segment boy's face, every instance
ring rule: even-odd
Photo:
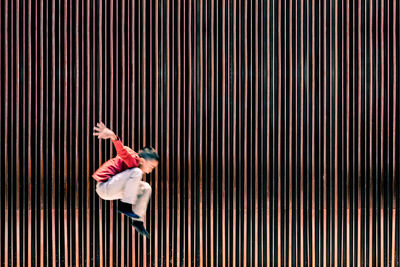
[[[141,168],[143,172],[147,174],[151,172],[152,172],[152,171],[156,166],[157,168],[158,162],[157,160],[147,160],[143,159],[142,161]]]

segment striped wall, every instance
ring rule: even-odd
[[[261,1],[255,0],[127,0],[123,1],[91,0],[2,0],[0,6],[0,176],[0,261],[2,266],[160,266],[400,266],[400,147],[399,4],[397,0],[308,0]],[[117,202],[102,201],[95,193],[95,182],[90,176],[102,163],[116,154],[110,141],[99,141],[92,134],[92,129],[99,120],[116,131],[125,144],[137,150],[146,145],[154,146],[162,157],[159,167],[144,179],[152,185],[152,194],[145,223],[152,236],[146,241],[132,229],[127,218],[117,212]]]

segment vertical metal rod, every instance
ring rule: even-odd
[[[176,256],[176,267],[181,266],[181,256],[180,252],[181,242],[181,223],[180,225],[181,219],[181,159],[181,119],[182,121],[181,112],[181,105],[182,91],[184,95],[184,91],[182,89],[182,57],[181,32],[180,28],[182,24],[182,1],[178,0],[177,7],[177,45],[177,55],[178,59],[177,66],[177,122],[178,123],[177,128],[176,143],[177,141],[177,181],[176,185],[177,191],[177,211],[176,234],[177,243],[176,247],[177,251]]]
[[[247,185],[248,177],[248,162],[247,158],[248,152],[248,90],[249,80],[248,65],[249,67],[248,60],[248,56],[247,52],[248,48],[248,13],[249,15],[248,6],[249,4],[247,0],[244,0],[244,23],[245,27],[244,40],[245,44],[244,45],[244,50],[246,53],[244,56],[244,70],[245,68],[244,81],[245,85],[244,92],[244,103],[243,107],[244,111],[244,211],[243,218],[244,222],[243,231],[243,265],[247,266],[247,213],[248,213],[247,209],[248,205],[247,201],[248,183]]]
[[[257,0],[254,3],[254,18],[253,22],[254,38],[254,85],[255,111],[255,123],[254,141],[255,150],[254,148],[255,162],[255,187],[255,192],[254,222],[255,225],[254,234],[255,239],[254,242],[254,265],[257,266],[259,265],[258,260],[259,227],[258,223],[259,207],[259,155],[258,157],[259,152],[258,148],[259,144],[258,136],[259,122],[259,94],[260,89],[259,82],[259,46],[258,48],[259,42],[258,35],[259,29],[259,4]]]
[[[232,150],[233,168],[232,172],[233,178],[233,224],[232,233],[233,237],[232,244],[232,266],[236,266],[236,262],[237,252],[236,248],[237,232],[237,202],[236,198],[237,192],[237,138],[237,102],[238,80],[238,63],[237,56],[238,58],[237,37],[237,24],[238,16],[237,1],[235,0],[233,2],[233,90],[233,145]],[[210,115],[213,116],[213,111]],[[210,192],[213,194],[213,191]]]
[[[214,196],[215,194],[214,189],[215,171],[214,166],[216,150],[215,147],[214,135],[215,129],[215,74],[216,70],[215,65],[215,10],[215,4],[214,0],[211,0],[211,30],[210,28],[211,34],[211,93],[211,133],[210,148],[211,152],[210,167],[210,213],[210,256],[211,256],[210,263],[211,267],[214,267],[215,252],[214,225]]]
[[[396,258],[395,254],[396,248],[396,217],[400,215],[396,213],[396,199],[400,197],[396,189],[396,182],[398,182],[395,177],[396,177],[396,163],[397,165],[396,156],[396,147],[397,119],[396,115],[397,105],[397,86],[396,88],[397,82],[397,64],[396,66],[397,60],[397,56],[396,52],[397,44],[397,34],[396,36],[397,31],[396,27],[397,25],[396,21],[397,19],[396,12],[397,0],[393,0],[393,21],[396,23],[393,23],[393,75],[393,130],[394,128],[393,135],[393,180],[392,184],[394,192],[393,197],[393,209],[392,226],[392,244],[391,263],[392,267],[395,266],[395,262]]]

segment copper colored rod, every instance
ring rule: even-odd
[[[234,162],[237,162],[237,103],[238,77],[238,76],[234,74],[233,86],[232,90],[233,90],[233,138],[232,158],[234,163],[233,165],[233,197],[233,222],[232,233],[233,237],[232,244],[232,266],[236,266],[236,262],[237,252],[236,248],[237,244],[237,216],[238,218],[237,211],[238,213],[237,204],[237,198],[236,200],[237,192],[237,166]],[[233,50],[233,73],[238,73],[238,63],[237,56],[238,58],[237,37],[237,24],[238,16],[237,1],[235,0],[233,2]],[[211,117],[213,114],[211,112]]]
[[[396,146],[396,135],[398,130],[396,113],[397,108],[396,103],[397,105],[397,77],[396,73],[397,69],[396,60],[397,55],[396,53],[397,41],[396,28],[397,24],[395,22],[393,25],[393,74],[394,72],[393,79],[393,130],[394,128],[393,135],[393,145]],[[396,156],[396,149],[393,149],[393,185],[392,183],[394,193],[393,196],[393,214],[392,223],[393,221],[392,228],[392,244],[391,263],[392,267],[394,267],[396,258],[395,254],[396,248],[396,217],[400,215],[396,213],[396,200],[399,196],[399,192],[395,189],[397,185],[396,182],[399,182],[395,179],[396,175],[396,163],[397,165]],[[397,0],[393,0],[393,21],[397,20],[396,14],[396,10]]]
[[[252,21],[252,26],[254,34],[253,40],[254,44],[254,57],[252,58],[255,77],[254,82],[254,94],[255,103],[254,120],[255,128],[254,135],[255,148],[254,152],[255,156],[254,160],[255,172],[255,193],[254,191],[255,196],[254,203],[255,201],[254,212],[254,226],[255,224],[254,233],[254,265],[257,266],[259,265],[258,261],[259,230],[258,220],[259,210],[259,174],[260,176],[259,167],[259,160],[258,156],[259,154],[258,149],[259,143],[258,136],[259,124],[258,120],[259,110],[259,97],[257,93],[260,91],[259,72],[259,43],[258,38],[259,12],[259,5],[258,0],[254,1],[254,18]]]
[[[215,248],[214,246],[215,242],[214,235],[214,211],[215,213],[214,204],[215,200],[214,199],[215,194],[214,191],[215,171],[214,166],[214,162],[216,152],[215,145],[215,138],[214,134],[215,130],[215,125],[219,121],[215,122],[215,72],[216,74],[215,56],[215,4],[214,0],[211,0],[211,55],[211,110],[211,129],[210,148],[211,152],[210,167],[210,226],[210,266],[214,267],[215,253]]]

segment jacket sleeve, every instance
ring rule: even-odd
[[[128,167],[129,168],[138,167],[139,164],[138,157],[136,157],[132,155],[126,150],[121,141],[119,137],[118,136],[116,140],[113,140],[113,143],[118,155],[125,163]]]

